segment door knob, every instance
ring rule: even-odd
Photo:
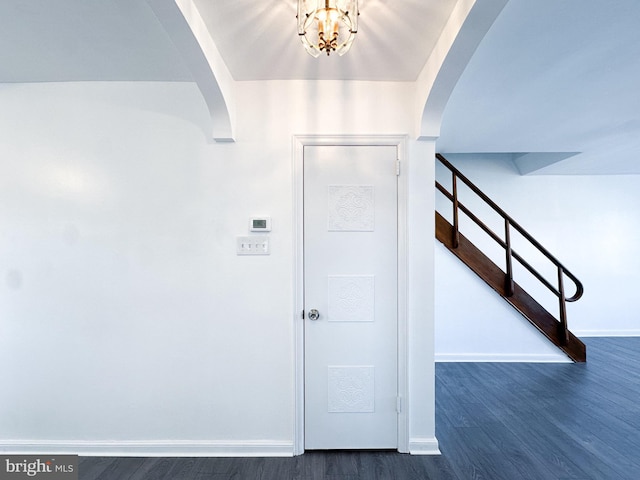
[[[320,315],[318,310],[316,309],[311,309],[308,313],[308,317],[310,320],[315,321],[319,319]]]

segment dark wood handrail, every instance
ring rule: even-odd
[[[458,202],[459,209],[464,213],[497,243],[506,250],[507,246],[506,242],[495,233],[483,222],[468,208],[462,203],[462,202]],[[512,249],[511,251],[514,258],[542,283],[557,296],[561,296],[559,290],[547,280],[514,250]],[[449,200],[453,201],[453,195],[449,192],[438,182],[436,182],[437,189],[446,196]],[[574,300],[570,300],[575,302],[579,297]]]
[[[579,279],[573,274],[529,233],[446,159],[438,152],[435,157],[452,172],[452,194],[436,180],[436,188],[452,202],[454,222],[453,235],[453,242],[454,248],[458,244],[457,240],[459,235],[458,212],[461,211],[465,214],[505,250],[506,267],[505,276],[505,296],[513,295],[513,282],[512,259],[516,260],[553,293],[559,298],[560,320],[562,327],[563,337],[566,341],[567,329],[566,302],[575,302],[583,296],[584,288]],[[464,205],[459,201],[457,193],[457,180],[461,181],[482,200],[503,218],[505,226],[504,239],[493,231]],[[557,268],[558,275],[557,280],[557,287],[545,278],[512,248],[510,237],[510,228],[514,229],[519,233]],[[573,296],[566,298],[563,279],[565,275],[574,283],[576,290]]]

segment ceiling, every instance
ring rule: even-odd
[[[0,0],[0,82],[124,81],[129,80],[142,81],[146,80],[191,81],[191,75],[181,60],[179,54],[144,0]]]
[[[640,93],[640,38],[636,22],[640,17],[640,3],[636,0],[510,0],[477,50],[458,83],[445,110],[438,147],[443,152],[473,153],[503,152],[518,160],[523,172],[585,174],[640,173]],[[361,0],[359,32],[351,51],[343,57],[309,57],[296,37],[295,0],[274,0],[270,3],[251,0],[195,0],[221,55],[235,80],[332,79],[336,80],[415,81],[452,10],[455,0]],[[123,81],[192,81],[191,74],[145,0],[24,0],[0,2],[0,82]]]
[[[523,173],[530,171],[540,174],[640,174],[640,35],[638,27],[640,4],[637,0],[510,0],[479,46],[460,79],[445,109],[438,146],[440,152],[504,152],[516,154],[529,153],[519,165]]]
[[[313,57],[307,54],[297,36],[296,11],[298,3],[294,0],[278,0],[270,2],[258,2],[254,0],[194,0],[226,64],[235,80],[280,80],[297,79],[391,81],[415,81],[434,47],[457,0],[359,0],[360,16],[356,39],[349,53],[341,57],[337,55]]]
[[[235,80],[286,80],[295,79],[395,81],[415,81],[431,52],[457,0],[360,0],[359,30],[357,39],[348,55],[313,58],[305,52],[297,35],[296,14],[296,0],[274,0],[267,2],[252,0],[194,0],[221,55]],[[25,82],[119,80],[189,81],[191,76],[178,53],[145,0],[21,0],[0,2],[0,82]]]

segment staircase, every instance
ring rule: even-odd
[[[578,300],[583,294],[582,283],[526,231],[440,154],[436,154],[437,160],[451,171],[452,187],[451,193],[436,180],[436,188],[451,202],[453,225],[442,215],[436,211],[436,238],[530,322],[555,345],[575,362],[586,362],[586,345],[569,331],[567,323],[566,303]],[[558,297],[559,313],[557,318],[550,313],[513,280],[513,265],[514,259]],[[459,227],[459,213],[463,213],[504,249],[505,257],[504,271],[461,233]],[[505,227],[503,236],[496,234],[469,209],[459,201],[457,189],[459,181],[463,182],[476,196],[503,218]],[[557,277],[554,284],[546,279],[512,248],[511,233],[515,230],[554,265],[557,271]],[[566,298],[564,284],[566,277],[575,285],[575,293],[572,297]]]

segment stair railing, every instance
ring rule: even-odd
[[[560,340],[564,346],[568,343],[568,332],[566,302],[574,302],[582,297],[584,290],[582,283],[530,234],[439,153],[435,156],[452,173],[452,191],[450,192],[436,180],[436,188],[447,198],[452,202],[453,210],[453,248],[458,248],[460,235],[459,228],[459,212],[461,211],[475,223],[505,250],[505,296],[509,297],[513,295],[515,286],[513,275],[513,258],[517,261],[554,294],[558,297],[560,322],[559,328]],[[504,219],[504,240],[493,231],[464,205],[459,201],[457,184],[459,179],[473,192],[499,215]],[[511,247],[511,229],[516,230],[557,268],[557,287],[545,278]],[[575,284],[576,291],[571,297],[567,298],[565,293],[564,280],[565,275]]]

